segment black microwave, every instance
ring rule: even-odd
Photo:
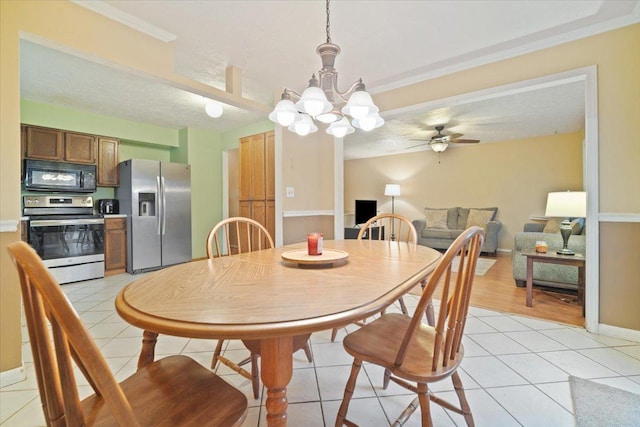
[[[96,165],[64,163],[60,162],[33,160],[25,160],[23,184],[25,190],[32,191],[63,192],[67,192],[88,193],[96,191]]]

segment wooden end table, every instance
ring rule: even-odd
[[[540,253],[532,251],[533,252],[522,252],[521,255],[526,256],[527,260],[526,298],[526,307],[532,307],[533,266],[534,262],[557,264],[573,266],[578,266],[578,304],[582,306],[582,313],[584,317],[585,312],[584,301],[585,273],[585,257],[583,254],[567,255],[562,255],[558,254],[554,251],[552,252]]]

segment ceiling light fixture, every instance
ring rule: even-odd
[[[374,104],[361,79],[355,82],[344,92],[340,92],[337,88],[338,73],[334,68],[336,56],[341,52],[338,45],[331,43],[330,30],[330,17],[329,0],[326,0],[326,29],[327,41],[317,47],[316,52],[321,56],[322,68],[318,73],[318,78],[313,74],[308,86],[302,94],[290,89],[285,88],[280,100],[269,115],[269,119],[299,134],[298,129],[305,131],[304,135],[317,131],[317,126],[312,122],[311,118],[330,125],[325,132],[336,137],[342,137],[355,131],[354,127],[367,131],[374,129],[383,125],[385,120],[379,115],[379,108]],[[295,105],[291,99],[292,95],[299,98]],[[345,115],[351,116],[353,120],[350,124]],[[299,121],[301,126],[296,126]]]
[[[429,145],[434,152],[440,153],[446,150],[448,146],[447,142],[443,140],[435,140],[434,142],[430,142]]]
[[[213,118],[218,118],[222,116],[223,112],[223,107],[221,103],[217,101],[208,99],[205,98],[205,110],[206,114]]]

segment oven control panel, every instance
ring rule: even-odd
[[[24,208],[35,208],[39,207],[44,208],[52,208],[59,207],[63,208],[72,207],[93,208],[93,196],[55,196],[24,196],[23,200],[24,204]]]

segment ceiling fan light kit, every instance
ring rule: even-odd
[[[317,47],[316,52],[321,56],[322,68],[318,73],[318,77],[313,73],[308,86],[301,94],[293,90],[285,88],[280,100],[269,115],[269,119],[302,136],[317,131],[317,127],[311,118],[330,125],[325,132],[336,137],[340,137],[355,132],[354,127],[367,131],[374,129],[383,125],[385,120],[379,115],[379,109],[374,103],[364,84],[361,79],[355,82],[344,92],[340,92],[337,88],[338,73],[334,68],[336,56],[341,52],[338,45],[331,43],[329,0],[326,0],[326,42]],[[291,99],[292,95],[299,98],[295,105]],[[353,119],[350,125],[345,115],[349,116]]]
[[[447,149],[448,145],[448,143],[444,141],[434,141],[436,142],[432,142],[429,144],[432,150],[439,153],[443,152]]]
[[[434,128],[438,132],[436,135],[432,136],[430,140],[424,141],[423,144],[420,144],[408,147],[406,148],[413,148],[425,144],[429,146],[434,152],[441,153],[445,151],[449,145],[449,143],[479,143],[479,140],[463,139],[458,139],[463,135],[459,133],[448,135],[443,134],[442,132],[444,129],[444,125],[439,125]]]

